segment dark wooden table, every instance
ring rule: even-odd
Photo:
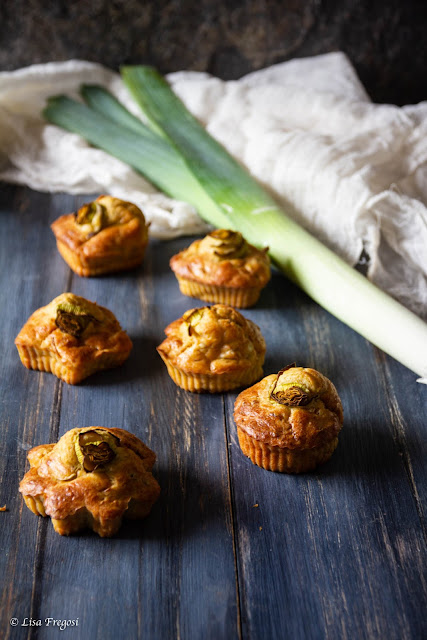
[[[243,312],[260,326],[267,342],[266,375],[293,361],[319,369],[334,381],[344,403],[345,421],[338,448],[331,460],[316,472],[298,476],[275,474],[254,466],[240,451],[231,412],[236,394],[194,395],[175,387],[154,348],[163,340],[163,328],[187,309],[203,304],[182,296],[168,265],[169,257],[188,244],[188,237],[168,242],[151,242],[143,267],[132,273],[86,280],[73,274],[58,255],[49,225],[60,213],[72,211],[86,199],[63,195],[52,196],[2,184],[0,200],[1,290],[1,412],[0,505],[8,508],[0,517],[1,579],[0,638],[38,638],[180,640],[367,639],[406,640],[427,638],[425,547],[427,388],[414,382],[417,376],[379,351],[310,300],[279,274],[275,274],[256,308]],[[89,425],[125,427],[146,442],[159,456],[154,471],[163,491],[147,520],[125,525],[113,539],[102,539],[90,532],[67,538],[56,535],[48,518],[35,517],[24,505],[17,486],[28,467],[26,451],[37,444],[54,442],[69,429]],[[26,370],[20,362],[13,340],[30,313],[64,291],[72,291],[111,309],[132,338],[135,347],[124,367],[95,375],[77,387],[68,385],[49,374]],[[78,625],[62,632],[47,619],[78,621]],[[26,618],[34,622],[43,626],[23,626]]]

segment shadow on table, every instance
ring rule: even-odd
[[[161,359],[156,350],[156,348],[162,340],[158,336],[148,335],[130,335],[133,347],[128,359],[123,365],[114,368],[99,372],[89,377],[81,383],[81,386],[111,386],[142,379],[148,376],[151,377],[161,371],[164,366]]]
[[[121,539],[129,539],[140,538],[146,540],[154,539],[174,542],[193,535],[198,535],[208,532],[211,537],[214,531],[218,531],[218,536],[224,535],[229,517],[227,511],[229,507],[228,496],[220,487],[216,487],[206,481],[201,475],[192,476],[187,469],[184,473],[168,469],[155,469],[153,474],[161,486],[161,494],[149,515],[144,520],[138,521],[124,520],[122,527],[114,537]]]
[[[395,438],[392,425],[378,420],[364,423],[345,420],[343,428],[339,436],[338,446],[330,460],[314,472],[318,479],[337,476],[353,476],[359,481],[363,481],[364,476],[376,476],[379,481],[392,478],[396,479],[401,473],[406,474],[404,460],[408,448],[412,449],[409,433],[405,434],[405,442],[399,443]]]

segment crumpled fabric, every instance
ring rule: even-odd
[[[248,75],[236,81],[224,81],[201,72],[178,72],[167,76],[174,90],[190,110],[229,151],[244,164],[252,175],[270,190],[289,215],[299,222],[352,265],[366,261],[368,278],[422,317],[427,317],[427,102],[403,107],[372,104],[347,57],[339,52],[308,58],[291,60]],[[44,122],[40,114],[48,96],[64,93],[77,98],[80,83],[93,83],[105,86],[137,116],[139,112],[117,74],[97,64],[72,59],[66,62],[37,65],[11,72],[0,73],[0,179],[26,185],[41,191],[80,193],[108,193],[134,202],[142,208],[151,225],[152,236],[163,238],[203,232],[208,228],[191,205],[170,199],[159,193],[144,179],[120,161],[86,144],[81,138]]]

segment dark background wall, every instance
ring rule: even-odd
[[[99,62],[116,69],[123,63],[146,63],[155,65],[163,72],[185,69],[202,70],[226,79],[234,79],[250,71],[295,57],[302,57],[339,50],[347,53],[372,99],[377,102],[410,103],[427,99],[426,67],[427,63],[427,0],[305,0],[198,0],[30,0],[0,0],[0,70],[10,70],[38,62],[65,60],[74,57]]]

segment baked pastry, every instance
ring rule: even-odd
[[[205,301],[226,304],[241,308],[246,308],[255,304],[259,297],[261,290],[267,283],[271,276],[269,258],[267,254],[267,250],[261,251],[247,242],[239,232],[223,229],[219,229],[209,233],[204,239],[195,241],[186,249],[171,258],[170,265],[176,276],[182,293]]]
[[[119,323],[113,313],[105,308],[71,293],[64,293],[53,300],[50,304],[35,311],[30,317],[17,336],[15,342],[22,362],[27,368],[50,372],[70,384],[76,384],[97,371],[121,365],[128,357],[132,347],[132,343],[129,337],[121,328]]]
[[[148,226],[145,221],[144,215],[136,205],[107,195],[102,195],[95,200],[82,206],[77,212],[64,215],[58,218],[51,226],[57,242],[57,247],[61,255],[73,271],[81,276],[95,276],[112,272],[134,268],[142,262],[148,241]]]
[[[157,349],[167,367],[169,375],[177,385],[186,390],[196,392],[221,392],[252,383],[261,376],[266,347],[265,342],[257,325],[245,318],[237,311],[229,306],[218,304],[211,307],[207,306],[188,310],[183,316],[169,325],[165,330],[167,337]]]
[[[268,470],[292,473],[298,473],[310,470],[329,459],[338,444],[338,434],[342,428],[343,418],[343,411],[340,399],[334,386],[330,380],[314,369],[297,367],[293,364],[278,373],[266,377],[256,384],[240,393],[235,402],[234,417],[241,449],[254,463]]]
[[[39,445],[28,452],[30,468],[22,480],[19,488],[29,509],[35,514],[51,517],[54,530],[61,535],[68,535],[90,527],[102,537],[112,536],[120,527],[123,517],[136,519],[145,517],[160,494],[160,487],[150,472],[157,456],[146,445],[128,431],[119,428],[87,427],[70,430],[55,444]]]

